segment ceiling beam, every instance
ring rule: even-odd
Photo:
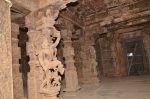
[[[82,29],[83,29],[83,25],[77,22],[63,14],[60,13],[59,16],[66,20],[70,21],[70,22],[79,27]]]

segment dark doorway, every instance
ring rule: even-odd
[[[127,39],[129,40],[125,40],[125,47],[126,53],[125,51],[126,56],[126,60],[128,65],[128,75],[140,75],[145,74],[149,71],[148,70],[145,57],[144,49],[143,44],[143,40],[141,39]]]

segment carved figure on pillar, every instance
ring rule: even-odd
[[[38,77],[37,82],[39,81],[35,87],[41,91],[37,94],[42,98],[40,99],[50,99],[48,98],[54,99],[58,99],[57,95],[58,95],[60,90],[61,84],[61,75],[65,74],[64,73],[64,68],[61,62],[59,60],[58,61],[56,56],[57,54],[57,48],[56,48],[59,43],[61,37],[60,36],[60,32],[56,30],[55,26],[54,28],[55,20],[58,17],[59,11],[66,7],[66,4],[70,2],[74,2],[77,0],[52,0],[49,5],[49,6],[44,8],[41,10],[37,11],[38,14],[37,17],[35,30],[29,32],[30,37],[28,45],[28,51],[31,57],[32,64],[29,65],[35,65],[35,70],[37,70],[37,74],[34,74],[35,77],[39,76]],[[35,57],[32,59],[33,55]]]
[[[42,48],[39,52],[38,57],[40,64],[41,65],[45,76],[40,88],[41,88],[41,93],[43,93],[52,94],[57,93],[56,96],[58,93],[60,89],[60,84],[61,76],[57,74],[59,74],[63,75],[64,71],[63,65],[62,65],[60,61],[58,61],[56,56],[57,52],[56,46],[57,46],[60,40],[60,35],[59,33],[57,39],[53,44],[51,40],[50,42],[46,39],[44,39],[42,44]]]
[[[97,76],[97,72],[96,67],[97,67],[96,56],[95,48],[92,46],[90,46],[89,49],[90,58],[91,62],[91,70],[95,76],[96,74]]]

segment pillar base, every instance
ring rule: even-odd
[[[82,83],[85,84],[100,85],[100,80],[98,78],[94,77],[91,79],[87,80],[83,80]]]
[[[76,90],[74,89],[65,89],[63,90],[64,94],[64,96],[76,96],[78,92],[81,88],[82,87],[77,88]]]
[[[65,88],[63,91],[65,96],[76,96],[78,92],[81,88],[79,85],[76,89],[70,89],[72,88],[68,89],[70,88]]]
[[[59,99],[59,98],[55,96],[51,97],[53,96],[44,95],[43,94],[42,99]]]
[[[62,91],[65,92],[76,92],[82,88],[79,86],[75,89],[70,89],[72,88],[68,89],[70,88],[66,88]]]
[[[77,92],[66,92],[65,91],[64,96],[77,96]]]

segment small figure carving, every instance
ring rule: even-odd
[[[54,60],[50,62],[49,66],[46,67],[45,70],[46,68],[45,73],[45,78],[42,83],[40,87],[40,89],[41,93],[48,94],[52,96],[57,96],[55,95],[59,94],[61,82],[60,83],[61,79],[61,75],[63,75],[64,71],[64,70],[63,66],[61,62],[57,60]]]
[[[91,65],[91,69],[95,75],[97,75],[97,71],[96,68],[97,64],[96,59],[96,52],[94,47],[92,46],[91,45],[89,49],[90,55]]]
[[[50,64],[49,63],[49,62],[54,60],[58,58],[56,56],[57,54],[56,44],[57,45],[56,43],[58,43],[56,39],[56,42],[53,44],[51,40],[49,43],[47,39],[44,39],[42,44],[42,48],[41,49],[38,53],[39,63],[40,61],[41,66],[43,66],[43,68],[45,71],[44,67]]]

